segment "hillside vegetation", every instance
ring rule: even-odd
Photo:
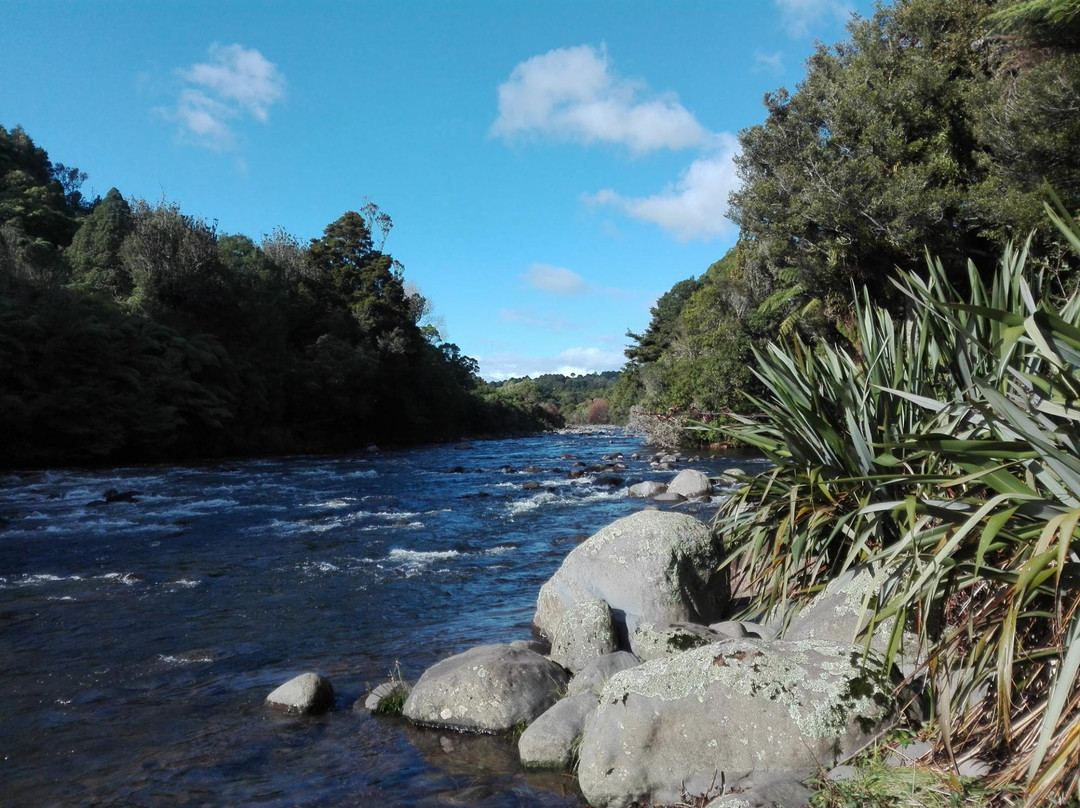
[[[392,228],[391,218],[372,203],[344,214],[307,245],[279,230],[256,241],[247,235],[223,233],[171,203],[127,199],[114,188],[102,199],[86,200],[79,191],[86,174],[52,161],[24,130],[0,128],[0,434],[0,467],[155,460],[291,451],[342,450],[377,442],[410,443],[468,435],[527,432],[553,425],[550,415],[540,407],[490,395],[477,375],[477,364],[423,321],[429,303],[404,281],[403,267],[383,248]]]

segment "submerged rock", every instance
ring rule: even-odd
[[[403,715],[417,724],[446,727],[459,730],[493,733],[507,732],[521,724],[528,724],[551,706],[565,689],[570,674],[561,666],[522,646],[482,645],[445,659],[428,669],[414,686],[404,706]]]

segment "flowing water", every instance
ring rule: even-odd
[[[402,720],[373,717],[353,705],[396,669],[413,681],[434,662],[477,644],[527,638],[538,589],[577,542],[606,524],[647,505],[626,495],[625,486],[641,480],[668,480],[675,474],[627,459],[622,483],[593,474],[570,480],[571,454],[593,464],[605,454],[647,451],[633,436],[607,431],[327,457],[294,457],[197,466],[149,466],[104,470],[58,470],[0,476],[0,800],[5,806],[410,806],[415,805],[582,806],[572,776],[521,772],[512,740],[414,729]],[[277,685],[309,669],[329,676],[337,695],[335,710],[316,718],[288,717],[264,708],[264,699]],[[757,471],[761,460],[729,457],[693,464],[711,473],[733,465]],[[119,501],[102,502],[109,490],[120,493]]]

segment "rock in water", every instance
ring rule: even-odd
[[[509,731],[522,723],[528,724],[554,704],[565,689],[569,676],[565,669],[542,656],[521,646],[482,645],[443,660],[427,670],[414,686],[404,706],[403,714],[414,723],[470,731],[496,733]]]
[[[560,622],[569,608],[580,602],[599,599],[609,604],[619,630],[621,647],[628,648],[628,637],[641,620],[668,622],[712,622],[722,618],[728,602],[727,573],[718,571],[722,557],[719,543],[707,526],[689,515],[657,511],[642,511],[604,527],[569,553],[558,571],[542,586],[533,623],[544,637],[555,638]]]
[[[329,680],[317,673],[309,672],[293,678],[276,689],[267,696],[266,703],[270,707],[291,713],[312,714],[324,712],[334,704],[334,692]]]
[[[597,700],[593,693],[584,692],[560,700],[535,720],[524,732],[519,739],[518,746],[521,764],[528,767],[562,769],[571,768],[576,754],[578,742],[588,719],[597,708]]]
[[[711,482],[708,476],[702,472],[690,469],[684,469],[668,484],[667,492],[681,495],[688,499],[692,499],[709,495],[712,490]]]

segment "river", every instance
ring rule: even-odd
[[[565,434],[337,456],[310,456],[195,465],[31,472],[0,476],[0,781],[6,806],[541,806],[583,806],[571,775],[522,773],[511,740],[415,730],[400,719],[372,717],[353,705],[396,669],[412,681],[438,660],[477,644],[527,638],[538,589],[577,542],[606,524],[647,505],[626,495],[626,485],[643,480],[668,481],[674,474],[628,458],[647,451],[637,437],[602,429],[588,434]],[[276,686],[307,669],[325,673],[336,687],[336,709],[318,718],[288,717],[265,709],[262,701]],[[621,452],[629,468],[613,480],[596,473],[568,479],[575,456],[588,463]],[[757,472],[762,460],[729,456],[690,464],[712,473],[733,465]],[[105,505],[104,492],[138,492]]]

